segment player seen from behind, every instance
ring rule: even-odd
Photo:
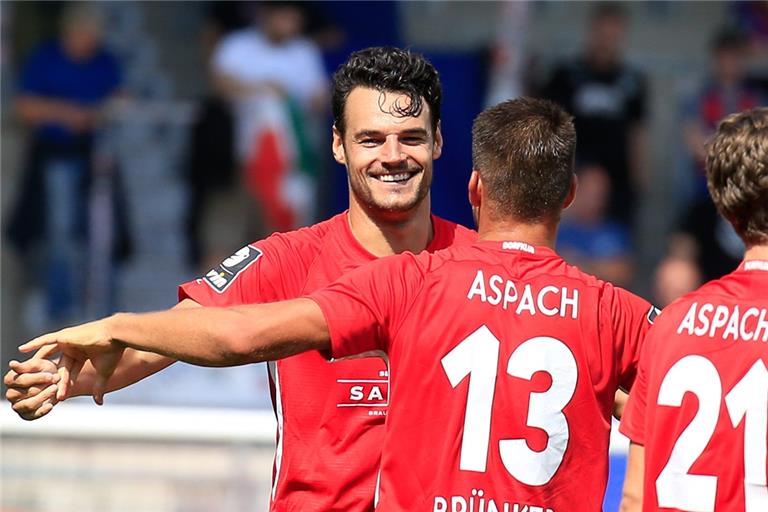
[[[639,374],[619,430],[631,439],[622,506],[623,512],[660,510],[757,512],[768,510],[767,468],[768,414],[768,108],[757,108],[725,117],[707,150],[706,164],[707,186],[718,212],[731,223],[746,247],[743,261],[734,272],[713,281],[667,306],[648,336],[639,367]]]

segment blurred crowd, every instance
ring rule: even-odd
[[[743,249],[733,230],[718,217],[707,193],[701,167],[705,144],[722,117],[733,112],[768,103],[768,1],[728,3],[720,28],[709,35],[709,67],[700,83],[664,103],[680,120],[683,177],[675,194],[674,215],[657,241],[665,246],[652,277],[638,271],[640,207],[646,203],[652,177],[648,123],[653,98],[647,70],[627,59],[628,37],[634,21],[625,3],[590,3],[582,46],[544,67],[528,52],[527,34],[534,6],[521,2],[497,2],[499,33],[476,58],[484,62],[487,103],[522,94],[547,97],[561,104],[575,117],[578,137],[577,158],[579,192],[562,225],[557,250],[568,260],[597,275],[627,287],[648,289],[659,306],[736,267]],[[304,225],[329,215],[329,81],[333,52],[347,51],[346,35],[364,30],[338,14],[348,9],[333,3],[277,2],[210,2],[197,30],[199,39],[185,42],[206,61],[198,80],[207,84],[184,128],[186,147],[181,173],[188,193],[183,224],[186,261],[171,262],[200,273],[248,241]],[[132,216],[145,206],[125,191],[123,171],[106,127],[145,99],[163,99],[162,85],[142,85],[146,72],[127,65],[127,56],[137,60],[129,44],[117,49],[110,44],[109,13],[101,3],[68,3],[44,14],[56,20],[56,35],[33,43],[15,63],[9,114],[25,129],[25,147],[14,196],[4,208],[4,243],[25,259],[31,278],[27,284],[42,296],[45,328],[108,313],[117,307],[115,276],[136,251]],[[382,38],[357,36],[355,45],[380,44]]]

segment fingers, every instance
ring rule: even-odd
[[[58,352],[58,347],[55,345],[46,345],[40,349],[33,355],[33,359],[50,359],[52,355]]]
[[[107,382],[114,372],[122,356],[124,349],[113,352],[107,353],[91,359],[97,374],[92,390],[94,401],[99,405],[103,405],[104,397],[107,387]]]
[[[26,388],[9,388],[6,392],[5,396],[7,400],[13,404],[21,400],[35,396],[39,394],[43,391],[49,387],[49,385],[42,386],[33,386]]]
[[[106,391],[106,386],[108,378],[101,375],[98,375],[95,380],[93,386],[92,393],[94,401],[97,405],[103,405],[104,401],[104,395]]]
[[[57,400],[61,401],[68,397],[73,386],[84,364],[84,360],[77,359],[68,354],[63,354],[58,366],[58,374],[61,378],[57,395]]]
[[[56,372],[56,364],[48,359],[39,359],[34,357],[23,362],[16,361],[14,360],[10,361],[9,366],[12,370],[18,374],[35,373],[41,372],[54,373]]]
[[[25,353],[31,352],[33,351],[49,345],[56,345],[58,333],[50,333],[38,337],[18,347],[18,351]]]
[[[48,413],[52,409],[55,402],[55,396],[58,386],[54,384],[49,386],[36,395],[28,398],[17,401],[12,405],[13,410],[19,414],[23,419],[28,420],[36,419]]]
[[[32,386],[45,386],[57,383],[61,380],[59,376],[55,371],[55,366],[53,372],[45,370],[39,370],[32,373],[19,373],[13,370],[9,371],[4,378],[4,384],[10,388],[28,388]]]

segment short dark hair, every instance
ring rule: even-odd
[[[436,129],[440,118],[442,89],[437,71],[431,63],[421,55],[407,50],[391,47],[371,47],[352,53],[346,62],[337,69],[332,78],[332,108],[334,124],[343,136],[345,129],[344,111],[347,99],[351,91],[357,87],[371,88],[383,92],[393,92],[405,94],[410,100],[407,105],[394,104],[391,113],[400,117],[418,117],[422,112],[424,101],[429,106],[433,133]]]
[[[760,107],[727,116],[720,124],[718,130],[708,146],[706,160],[707,184],[714,203],[719,213],[731,223],[738,234],[746,244],[762,244],[768,242],[768,108]]]
[[[473,166],[480,174],[488,199],[494,203],[494,208],[501,217],[511,217],[524,222],[538,222],[559,215],[570,189],[574,168],[576,134],[572,117],[556,104],[547,100],[528,98],[520,98],[503,102],[482,112],[476,119],[473,126]]]

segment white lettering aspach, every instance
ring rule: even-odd
[[[700,337],[719,338],[726,340],[757,341],[768,342],[768,310],[764,308],[750,307],[743,310],[737,305],[730,306],[721,304],[716,306],[710,303],[693,302],[679,324],[676,333]]]
[[[557,316],[574,319],[578,318],[579,300],[579,290],[549,284],[539,288],[535,288],[529,283],[522,285],[521,291],[518,291],[518,284],[497,274],[493,274],[486,278],[482,270],[477,271],[467,293],[467,300],[475,300],[495,306],[499,306],[505,311],[512,310],[519,315],[526,313],[532,316],[539,314],[550,317]]]

